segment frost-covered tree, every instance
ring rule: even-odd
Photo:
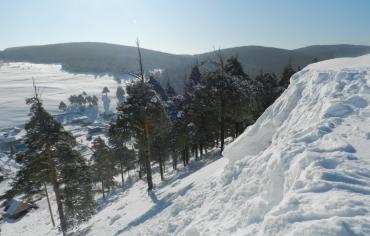
[[[105,92],[102,96],[102,99],[104,111],[106,114],[109,113],[110,105],[110,101],[111,103],[110,99],[106,93]]]
[[[125,92],[122,86],[118,86],[116,91],[116,95],[118,102],[118,104],[122,103],[124,101],[125,97]]]

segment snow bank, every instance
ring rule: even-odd
[[[224,153],[232,161],[226,169],[223,178],[227,196],[249,195],[241,205],[232,204],[240,215],[232,224],[235,230],[229,230],[230,225],[218,227],[234,233],[268,235],[366,235],[370,233],[370,207],[367,203],[370,199],[370,160],[369,154],[370,109],[368,105],[370,100],[370,55],[350,59],[346,58],[331,60],[310,65],[292,77],[290,86],[284,93],[260,118],[255,125],[249,128],[235,142],[228,146]]]

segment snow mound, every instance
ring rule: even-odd
[[[231,161],[222,178],[225,185],[225,194],[231,198],[241,195],[249,196],[231,207],[240,217],[230,224],[219,227],[231,232],[241,232],[248,235],[368,235],[370,231],[370,205],[364,204],[370,200],[370,141],[368,136],[370,129],[370,55],[360,57],[336,59],[310,65],[292,77],[290,86],[282,95],[258,120],[256,124],[246,130],[237,140],[227,147],[224,153]]]
[[[330,60],[310,65],[292,77],[290,86],[274,104],[266,110],[264,114],[236,140],[225,149],[224,156],[230,160],[219,178],[214,178],[207,183],[189,191],[180,199],[173,200],[173,204],[156,216],[129,232],[134,235],[285,235],[370,235],[370,143],[370,55],[360,57]]]

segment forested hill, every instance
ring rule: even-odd
[[[58,63],[62,64],[64,70],[74,73],[105,73],[118,74],[124,72],[131,72],[137,70],[137,52],[135,47],[114,44],[87,42],[81,42],[79,43],[69,43],[8,48],[0,52],[0,60],[17,62],[22,61],[37,63]],[[291,63],[295,69],[299,67],[303,67],[315,60],[323,60],[340,57],[354,57],[370,53],[370,46],[346,45],[318,45],[293,50],[256,46],[247,46],[224,49],[220,51],[225,58],[232,56],[237,56],[243,67],[246,73],[253,77],[262,72],[274,73],[278,75],[282,72],[284,66]],[[158,68],[166,70],[161,82],[171,81],[171,83],[177,90],[181,90],[184,83],[184,79],[189,75],[191,68],[197,61],[200,62],[214,58],[213,52],[206,53],[195,55],[178,55],[151,50],[142,49],[145,69],[147,70]]]
[[[84,42],[78,43],[68,43],[33,46],[29,46],[8,48],[0,52],[0,59],[7,61],[11,61],[15,62],[24,61],[36,63],[58,63],[62,64],[65,70],[76,73],[116,73],[137,71],[137,51],[136,47],[104,43]],[[192,64],[192,56],[181,55],[177,55],[150,50],[142,49],[143,56],[145,65],[147,69],[162,68],[166,69],[171,68],[183,68]]]

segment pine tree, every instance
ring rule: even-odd
[[[119,166],[119,171],[120,169],[122,188],[124,184],[124,172],[133,169],[135,166],[135,154],[133,150],[129,150],[126,145],[131,138],[131,134],[129,129],[125,125],[121,126],[115,124],[111,124],[108,134],[109,136],[109,141],[111,152],[116,162]]]
[[[152,159],[151,148],[151,143],[154,136],[160,130],[158,125],[161,121],[162,117],[166,117],[164,108],[159,97],[151,87],[151,85],[141,80],[133,82],[127,86],[127,100],[117,108],[117,128],[122,128],[127,127],[127,128],[136,140],[140,152],[143,159],[141,160],[144,164],[147,177],[148,187],[148,191],[152,190],[153,186],[151,174],[151,165],[150,163]]]
[[[161,100],[166,101],[168,98],[166,94],[166,92],[158,81],[152,76],[150,76],[148,82],[152,87],[153,90],[158,94],[161,99]]]
[[[288,65],[284,67],[283,72],[280,79],[279,86],[284,87],[282,88],[286,88],[288,87],[290,83],[290,79],[292,75],[296,72],[293,68],[290,62]]]
[[[25,193],[30,199],[34,193],[41,193],[41,188],[43,185],[47,194],[46,183],[52,182],[56,199],[61,227],[63,234],[71,227],[70,222],[80,222],[89,218],[94,212],[94,202],[91,189],[89,191],[89,175],[83,171],[84,161],[73,148],[76,144],[74,137],[61,126],[43,107],[35,85],[35,96],[27,100],[27,104],[31,105],[31,117],[29,122],[25,126],[26,133],[25,142],[27,146],[26,151],[17,157],[17,161],[23,165],[23,168],[18,172],[13,190],[13,194]],[[80,203],[84,205],[83,209],[73,204],[74,211],[79,214],[70,214],[70,207],[64,199],[77,199],[76,204]],[[73,184],[74,179],[80,181]],[[75,175],[71,175],[71,173],[78,174],[79,178]],[[77,191],[80,187],[84,191]],[[72,153],[75,155],[70,155],[66,153]],[[82,181],[83,177],[85,181]]]
[[[105,189],[108,193],[115,185],[114,177],[116,173],[113,157],[108,147],[103,139],[98,137],[93,140],[92,146],[93,154],[91,158],[92,164],[91,163],[92,173],[95,177],[94,182],[100,182],[104,200],[105,198]]]
[[[167,95],[167,97],[171,98],[172,97],[176,96],[176,92],[169,82],[167,82],[166,91],[165,91]]]
[[[54,153],[58,144],[63,143],[67,145],[74,145],[74,138],[67,132],[63,128],[58,122],[54,120],[52,116],[43,108],[42,103],[38,95],[38,90],[34,84],[35,95],[25,102],[31,106],[30,111],[31,117],[29,122],[25,124],[26,135],[25,140],[27,147],[26,153],[18,157],[18,160],[24,167],[18,172],[15,183],[14,189],[14,193],[25,193],[30,197],[35,192],[40,192],[40,188],[48,181],[52,183],[56,199],[62,233],[65,234],[67,230],[67,226],[61,197],[60,182],[58,178],[56,159]]]
[[[125,98],[125,92],[122,86],[118,86],[116,92],[116,96],[118,100],[118,104],[119,104],[123,102]]]
[[[136,140],[139,151],[139,163],[144,164],[148,187],[148,192],[152,191],[153,187],[151,164],[152,157],[151,146],[153,136],[156,132],[157,125],[162,117],[164,117],[165,110],[160,98],[153,88],[152,85],[145,80],[142,57],[139,42],[137,40],[137,47],[139,62],[139,73],[137,77],[139,79],[134,81],[126,87],[127,95],[128,95],[126,101],[117,108],[117,123],[118,127],[127,127],[134,136]]]
[[[199,68],[198,65],[195,65],[192,69],[191,73],[189,77],[185,82],[184,94],[186,99],[191,99],[197,86],[201,83],[201,78],[202,76]]]
[[[63,111],[64,113],[66,111],[67,107],[67,106],[62,100],[59,105],[59,110]]]
[[[95,213],[96,205],[94,198],[92,186],[92,180],[90,170],[86,163],[85,159],[80,154],[78,151],[72,149],[71,146],[64,144],[59,144],[56,150],[55,156],[58,158],[58,167],[60,174],[60,184],[64,186],[62,189],[63,203],[65,211],[66,221],[68,228],[71,228],[91,218],[91,216]]]
[[[110,91],[108,88],[109,87],[104,87],[102,91],[103,94],[107,95]]]
[[[257,76],[255,80],[261,83],[262,87],[262,102],[263,110],[266,109],[278,98],[285,88],[284,88],[280,86],[279,87],[278,80],[275,74],[264,73]]]
[[[238,57],[233,56],[228,59],[227,60],[225,66],[225,72],[231,76],[239,76],[248,79],[248,77],[246,73],[245,73],[241,64],[237,58]]]

